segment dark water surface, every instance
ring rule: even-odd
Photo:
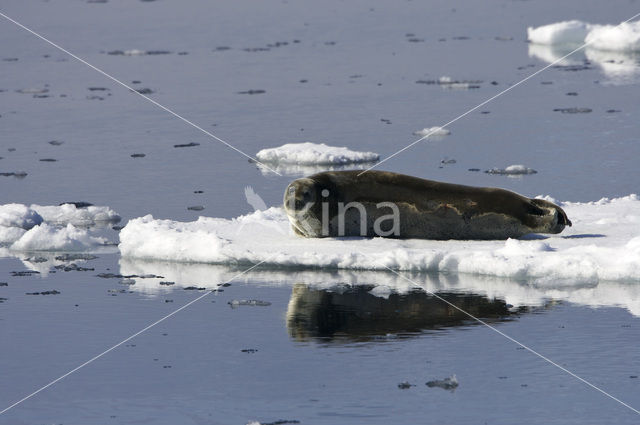
[[[423,291],[399,290],[373,296],[363,273],[320,275],[258,269],[220,292],[213,293],[1,416],[0,424],[103,424],[107,423],[220,424],[272,423],[281,420],[312,424],[408,423],[502,424],[637,423],[638,415],[487,328],[467,319]],[[35,2],[4,0],[0,11],[253,156],[261,148],[306,141],[378,152],[383,158],[415,140],[414,131],[443,124],[546,65],[556,50],[526,44],[526,28],[573,18],[603,24],[619,22],[640,11],[638,1],[491,1],[487,2],[447,1],[247,1],[231,2],[123,1],[93,2],[62,0]],[[248,184],[270,205],[278,205],[290,177],[265,174],[241,155],[210,138],[1,17],[0,26],[0,172],[27,172],[24,178],[0,176],[0,203],[55,205],[70,200],[110,206],[126,220],[148,214],[176,220],[192,220],[200,216],[233,217],[252,211],[243,194]],[[575,67],[553,67],[450,126],[451,136],[421,143],[382,165],[383,169],[457,183],[503,187],[531,196],[542,194],[569,201],[588,201],[637,193],[640,181],[638,170],[638,56],[615,55],[625,68],[607,68],[607,56],[599,62],[587,53],[573,58]],[[12,276],[36,266],[19,261],[35,254],[3,254],[0,263],[0,321],[0,410],[206,292],[183,289],[190,286],[213,288],[242,270],[192,265],[174,272],[168,265],[128,264],[113,253],[77,265],[95,270],[48,273],[55,262],[40,263],[40,275]],[[566,282],[530,295],[535,283],[483,280],[471,276],[447,277],[411,276],[414,280],[634,407],[640,408],[640,327],[636,281],[610,289],[621,293],[622,307],[602,300],[570,298]],[[132,286],[118,278],[97,278],[98,273],[162,275],[169,270],[176,285],[160,285],[160,279],[136,279]],[[503,167],[520,163],[539,172],[518,178],[467,171]],[[462,91],[424,82],[445,76],[480,86]],[[424,384],[456,374],[460,386],[451,391]],[[233,300],[259,300],[270,305],[229,305]],[[118,54],[133,49],[148,52],[144,55]],[[574,107],[582,113],[562,113]]]

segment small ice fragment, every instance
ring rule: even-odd
[[[592,30],[588,33],[585,39],[585,43],[590,43],[590,47],[600,50],[619,51],[640,51],[640,21],[628,22],[623,23],[618,26],[610,25],[594,25]]]
[[[323,143],[318,144],[309,142],[302,143],[292,143],[283,145],[275,148],[263,149],[256,154],[256,159],[262,162],[271,163],[298,164],[310,165],[319,164],[352,164],[378,161],[380,157],[376,152],[354,151],[344,147],[340,147],[330,146]]]
[[[457,388],[459,384],[455,374],[451,376],[442,380],[437,380],[429,381],[425,384],[429,387],[438,387],[447,390],[453,391]]]
[[[33,209],[21,204],[12,204],[0,205],[0,226],[9,227],[16,227],[27,230],[43,222],[43,217],[40,215]]]
[[[443,137],[451,134],[451,131],[445,128],[437,126],[433,126],[435,127],[430,127],[424,128],[413,133],[413,135],[418,136],[425,137]]]
[[[511,165],[503,169],[499,168],[494,168],[484,171],[488,174],[505,175],[526,175],[535,174],[538,172],[531,168],[526,167],[523,165]]]
[[[93,226],[98,224],[113,223],[119,222],[121,218],[117,213],[108,207],[104,206],[95,206],[86,202],[69,202],[56,206],[49,206],[31,205],[31,208],[41,215],[45,221],[61,225],[72,224],[76,226]]]
[[[640,51],[640,21],[624,22],[618,25],[604,25],[592,24],[575,20],[554,23],[537,27],[527,27],[528,40],[532,43],[546,45],[565,45],[588,44],[588,48],[596,50],[626,52]]]
[[[123,53],[123,55],[130,56],[141,56],[146,54],[147,52],[137,49],[131,49],[129,50],[125,50]]]
[[[235,308],[239,306],[269,306],[272,304],[269,302],[258,300],[253,299],[249,300],[233,300],[227,303],[233,308]]]
[[[10,246],[11,250],[30,251],[71,251],[84,250],[92,247],[103,246],[107,242],[104,238],[90,236],[86,230],[79,229],[70,224],[62,229],[43,223],[29,230]]]
[[[538,27],[527,27],[527,37],[530,42],[538,44],[552,45],[557,44],[581,44],[585,42],[585,38],[591,29],[593,25],[578,20],[564,21]]]

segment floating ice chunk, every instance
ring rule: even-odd
[[[71,224],[75,226],[93,226],[97,224],[115,223],[121,220],[120,216],[114,211],[108,207],[104,206],[89,206],[85,208],[79,208],[72,204],[65,204],[58,206],[49,206],[31,205],[31,208],[41,215],[45,222],[53,223],[62,225]]]
[[[79,229],[75,226],[89,227],[101,224],[117,222],[121,219],[114,211],[107,207],[95,207],[79,208],[73,204],[66,204],[59,206],[48,206],[32,205],[28,207],[21,204],[0,205],[0,243],[11,250],[30,251],[76,251],[105,245],[106,239],[91,236],[87,229]]]
[[[124,55],[129,56],[138,56],[145,55],[146,53],[146,51],[137,49],[132,49],[128,50],[125,50],[123,53]]]
[[[548,63],[556,62],[559,66],[579,66],[584,65],[584,56],[581,55],[581,52],[577,52],[569,56],[566,56],[573,50],[571,45],[547,45],[531,43],[528,46],[528,55]]]
[[[506,175],[516,176],[517,175],[526,175],[535,174],[538,172],[531,168],[526,167],[523,165],[511,165],[503,169],[499,168],[493,168],[485,171],[485,173],[491,174]]]
[[[623,23],[618,26],[610,25],[594,25],[590,32],[586,36],[584,41],[590,44],[590,47],[600,50],[623,51],[640,51],[640,20],[633,22]]]
[[[143,217],[131,220],[120,232],[120,239],[127,242],[120,244],[120,250],[123,256],[133,256],[140,258],[158,259],[189,262],[224,262],[224,256],[220,255],[223,248],[228,243],[225,239],[218,236],[216,228],[225,221],[221,219],[208,219],[201,216],[196,222],[186,223],[181,223],[168,220],[155,220],[150,214]]]
[[[254,299],[248,300],[235,300],[235,299],[227,303],[233,308],[236,308],[240,306],[269,306],[272,304],[269,302]]]
[[[23,228],[19,227],[12,227],[0,226],[0,244],[4,245],[12,243],[19,239],[28,231]]]
[[[451,134],[450,130],[437,126],[428,128],[424,128],[413,133],[416,136],[438,138],[446,136]]]
[[[600,50],[623,51],[640,51],[640,21],[626,22],[619,25],[597,25],[575,20],[555,23],[538,27],[528,27],[527,32],[529,41],[536,44],[553,45],[567,45],[588,43],[590,48]]]
[[[527,27],[527,37],[529,41],[533,43],[550,45],[557,44],[584,44],[585,38],[591,29],[593,25],[577,20],[559,22],[538,27]]]
[[[460,385],[455,374],[451,376],[442,380],[437,380],[429,381],[425,384],[429,387],[438,387],[443,389],[452,391]]]
[[[28,230],[34,226],[43,222],[43,217],[36,212],[33,208],[30,208],[22,204],[10,204],[0,205],[0,226],[7,227],[16,227],[22,229]]]
[[[95,247],[102,246],[107,242],[105,238],[90,236],[87,230],[77,228],[69,223],[65,228],[60,229],[54,226],[43,223],[29,230],[10,246],[10,249],[24,251],[80,251]]]
[[[334,164],[340,165],[370,162],[374,162],[379,160],[379,154],[372,152],[367,152],[353,151],[345,147],[336,147],[327,145],[323,143],[319,144],[308,142],[303,143],[294,143],[286,144],[276,148],[264,149],[260,151],[255,155],[260,162],[271,163],[309,165]]]

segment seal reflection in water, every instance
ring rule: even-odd
[[[365,285],[331,290],[315,290],[303,284],[296,284],[293,288],[286,315],[287,328],[291,337],[298,341],[306,341],[311,339],[365,341],[390,334],[401,336],[411,336],[431,329],[478,324],[467,315],[437,298],[422,291],[416,291],[401,295],[393,292],[388,298],[377,297],[368,292],[374,287]],[[439,292],[438,296],[469,313],[488,322],[508,320],[523,312],[527,312],[529,308],[522,308],[516,312],[511,311],[504,301],[470,293]]]
[[[325,237],[348,236],[436,239],[499,239],[516,238],[532,233],[559,233],[571,223],[564,211],[557,205],[543,199],[531,199],[503,189],[474,187],[433,181],[390,172],[356,170],[324,172],[293,181],[287,188],[284,195],[284,207],[295,232],[304,237]]]

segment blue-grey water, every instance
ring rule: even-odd
[[[526,39],[526,28],[569,19],[616,24],[640,11],[638,1],[324,1],[153,1],[3,0],[0,11],[134,88],[151,90],[150,97],[252,156],[262,148],[307,141],[377,152],[384,158],[417,139],[412,133],[425,127],[441,125],[549,64],[540,57],[558,55],[552,49],[532,50]],[[493,424],[638,423],[637,414],[487,328],[451,317],[422,293],[372,300],[355,288],[339,297],[282,273],[277,282],[256,275],[205,298],[0,416],[0,424],[134,424],[236,424],[298,421],[302,424],[417,423]],[[265,174],[245,158],[2,17],[0,20],[0,172],[25,171],[26,178],[0,177],[0,202],[50,205],[79,200],[112,207],[126,220],[148,214],[176,220],[193,220],[198,216],[233,217],[253,211],[243,196],[248,184],[270,205],[278,205],[290,177]],[[640,65],[633,54],[611,56],[618,69],[577,52],[570,67],[553,67],[451,125],[451,136],[422,142],[381,165],[382,169],[456,183],[503,187],[530,196],[542,194],[569,201],[588,201],[637,193],[640,181],[637,169]],[[95,274],[121,271],[118,254],[107,254],[81,265],[96,269],[17,277],[11,274],[27,267],[14,257],[0,258],[0,314],[0,411],[203,293],[176,288],[135,290]],[[515,312],[503,303],[469,291],[458,291],[464,302],[501,330],[635,408],[640,408],[640,355],[637,344],[640,320],[622,307],[595,308],[553,300]],[[539,173],[515,179],[472,171],[523,163]],[[456,90],[416,82],[446,77],[478,84],[478,89]],[[424,383],[456,374],[460,385],[453,391],[428,387]],[[228,301],[259,298],[271,305],[230,308]],[[133,49],[163,53],[134,56],[112,54]],[[61,294],[36,297],[25,293],[56,289]],[[589,108],[589,113],[561,113],[560,108]],[[293,302],[300,290],[307,296],[301,306]],[[204,211],[186,210],[193,205],[204,205]],[[190,282],[211,287],[218,281]],[[526,288],[529,282],[510,282]]]

